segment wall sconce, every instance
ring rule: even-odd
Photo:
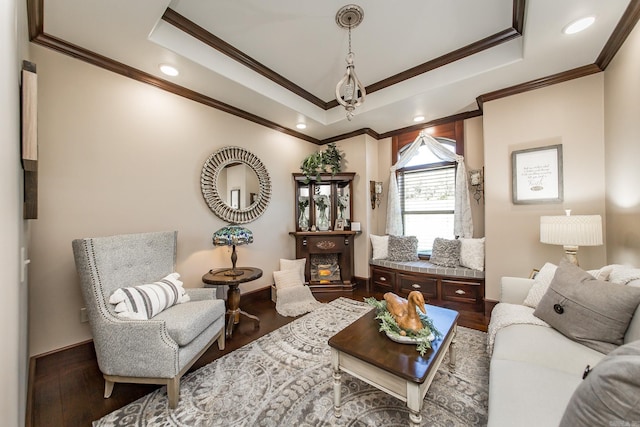
[[[482,198],[483,190],[483,170],[471,170],[467,173],[469,173],[469,181],[470,185],[474,188],[473,196],[477,203],[479,204],[480,199]]]
[[[376,206],[380,206],[382,195],[383,190],[383,186],[382,182],[370,181],[371,204],[372,209],[375,209]]]

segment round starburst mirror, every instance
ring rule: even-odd
[[[243,224],[253,221],[265,212],[271,197],[271,182],[267,169],[257,156],[243,148],[230,146],[221,148],[210,155],[204,164],[201,175],[201,188],[204,199],[209,208],[220,218],[232,224]]]

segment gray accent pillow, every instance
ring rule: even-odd
[[[634,341],[618,348],[601,360],[592,370],[575,391],[571,398],[560,423],[560,427],[632,425],[621,423],[640,420],[640,341]]]
[[[577,266],[563,260],[558,267],[549,287],[534,312],[535,316],[543,320],[569,338],[595,350],[605,354],[623,344],[624,336],[633,315],[640,301],[640,289],[598,280]]]
[[[458,240],[452,240],[441,238],[435,238],[433,243],[432,254],[429,261],[433,264],[445,267],[450,267],[454,268],[460,266],[460,254],[461,242]]]
[[[400,262],[411,261],[416,261],[419,259],[417,254],[418,240],[416,236],[396,236],[390,235],[388,242],[388,251],[387,260]]]

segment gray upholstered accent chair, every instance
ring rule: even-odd
[[[178,402],[181,377],[206,350],[217,340],[219,349],[225,349],[225,305],[223,300],[215,299],[215,289],[195,288],[185,288],[192,301],[174,305],[148,320],[131,320],[118,317],[108,299],[115,289],[155,282],[175,271],[177,232],[157,232],[106,237],[77,239],[72,242],[75,261],[87,310],[99,367],[105,379],[105,398],[110,397],[115,382],[158,384],[166,385],[170,408],[175,408]]]

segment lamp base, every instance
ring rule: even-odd
[[[577,266],[579,265],[577,255],[578,250],[578,246],[563,245],[565,246],[563,246],[565,253],[565,257],[566,257],[568,261]]]
[[[235,277],[243,275],[245,272],[241,270],[238,270],[234,268],[233,268],[229,270],[228,270],[223,273],[226,277],[227,276]]]
[[[226,276],[236,277],[244,274],[244,271],[237,269],[236,268],[237,257],[236,250],[236,245],[232,245],[232,253],[231,257],[232,265],[232,269],[229,270],[223,273]]]

